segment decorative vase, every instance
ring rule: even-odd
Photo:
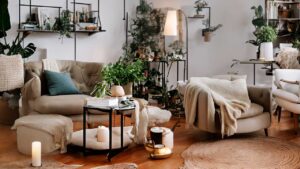
[[[273,43],[271,42],[263,42],[265,43],[261,43],[260,48],[260,60],[271,61],[275,60],[274,59],[273,56]]]
[[[132,95],[133,93],[133,91],[132,86],[133,88],[133,83],[131,82],[125,85],[123,85],[123,90],[124,88],[125,95]]]
[[[204,41],[206,42],[210,42],[211,40],[211,32],[204,32]]]
[[[111,87],[111,96],[114,97],[120,97],[125,96],[125,93],[123,87],[119,85],[115,85]]]

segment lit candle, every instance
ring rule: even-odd
[[[35,167],[40,167],[42,165],[41,160],[41,142],[35,141],[36,142],[32,142],[32,166]]]
[[[109,129],[107,127],[103,126],[99,126],[97,130],[97,141],[100,142],[108,143],[109,141]]]

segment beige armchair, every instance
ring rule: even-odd
[[[299,128],[298,123],[299,123],[300,105],[300,70],[298,69],[279,69],[275,70],[275,81],[276,89],[273,90],[273,95],[277,104],[278,104],[277,110],[278,118],[278,122],[280,122],[281,114],[281,110],[283,109],[292,113],[293,113],[294,119],[294,127],[296,131]]]
[[[237,133],[249,133],[257,131],[264,129],[266,136],[268,136],[268,129],[271,124],[271,89],[266,87],[249,86],[248,89],[249,97],[252,103],[250,109],[246,112],[242,113],[241,117],[237,119]],[[208,113],[201,113],[204,117],[198,117],[199,129],[206,131],[206,122],[205,119],[209,118],[204,116]],[[204,90],[201,94],[198,99],[202,101],[201,105],[207,105],[207,98],[208,94]],[[185,91],[185,82],[178,82],[179,87],[178,89],[180,94],[184,95]],[[218,113],[215,113],[215,117],[216,127],[217,131],[220,131],[220,122]],[[198,108],[198,112],[207,112],[207,106],[203,106]],[[217,108],[216,111],[220,111]],[[213,131],[208,131],[211,132]]]
[[[75,95],[71,95],[49,96],[47,90],[45,79],[43,75],[43,67],[42,62],[30,62],[25,64],[25,84],[22,90],[22,102],[21,115],[36,114],[57,114],[64,115],[70,117],[74,120],[81,120],[82,116],[84,102],[85,98],[90,97],[89,95],[94,86],[96,82],[101,80],[100,73],[104,65],[100,63],[93,63],[70,61],[57,61],[58,66],[61,72],[69,73],[74,83],[79,90],[82,94]]]

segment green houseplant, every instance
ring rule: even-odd
[[[257,41],[260,45],[260,59],[262,60],[271,61],[275,60],[273,58],[273,40],[274,42],[277,38],[277,33],[275,29],[273,27],[269,26],[263,26],[259,28],[256,33],[257,39]]]
[[[209,27],[205,29],[203,29],[203,33],[204,39],[205,42],[209,42],[211,39],[211,34],[223,26],[222,24],[217,24],[219,25]]]
[[[124,90],[125,90],[125,94],[132,94],[132,87],[133,83],[138,83],[145,80],[143,72],[144,68],[144,64],[141,60],[133,61],[135,62],[130,62],[126,61],[121,58],[120,60],[113,64],[109,64],[103,68],[102,73],[103,82],[97,83],[92,93],[91,92],[92,95],[97,97],[101,97],[108,93],[108,86],[123,86]]]
[[[251,9],[252,10],[254,11],[254,16],[252,20],[252,23],[255,28],[255,32],[254,30],[253,34],[256,38],[257,39],[253,39],[246,42],[247,43],[249,43],[255,46],[257,46],[257,59],[259,59],[260,55],[260,45],[261,43],[257,37],[257,32],[262,26],[266,26],[267,25],[265,20],[264,17],[263,7],[260,4],[259,6],[255,7],[257,6],[252,6]]]
[[[204,7],[208,6],[208,3],[204,0],[198,0],[193,4],[195,4],[194,8],[196,9],[196,16],[199,17],[203,17],[205,16],[200,14],[200,13]]]
[[[2,38],[4,39],[4,43],[0,42],[0,54],[9,55],[14,55],[18,54],[22,55],[23,58],[27,58],[29,57],[35,52],[36,48],[34,44],[33,43],[29,43],[25,48],[23,48],[22,43],[28,34],[25,34],[25,33],[21,36],[20,37],[20,32],[15,39],[12,43],[13,44],[9,44],[6,39],[7,34],[6,31],[7,31],[11,28],[10,17],[8,9],[8,0],[0,0],[0,38]]]
[[[61,16],[57,18],[56,19],[56,20],[53,26],[53,30],[59,33],[60,34],[60,38],[63,39],[64,37],[71,38],[71,34],[72,28],[70,17],[70,11],[68,10],[64,10],[63,12],[62,10]]]

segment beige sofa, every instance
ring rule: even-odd
[[[71,118],[76,121],[82,119],[82,115],[84,102],[84,99],[88,97],[96,82],[102,80],[100,75],[103,67],[103,63],[93,63],[70,61],[57,61],[58,66],[61,72],[69,73],[73,81],[82,94],[74,95],[69,95],[51,96],[47,95],[47,91],[46,82],[43,73],[43,67],[42,62],[30,62],[25,64],[25,84],[22,90],[22,107],[20,111],[21,115],[36,114],[58,114],[70,117]]]
[[[243,113],[241,117],[237,119],[237,133],[249,133],[257,131],[264,129],[266,136],[268,136],[268,129],[271,124],[271,90],[270,88],[254,86],[249,86],[248,89],[249,97],[252,103],[250,109]],[[201,103],[202,106],[198,108],[198,112],[207,112],[207,100],[208,95],[206,92],[202,92],[198,99]],[[200,113],[204,116],[196,117],[197,124],[200,124],[198,129],[206,131],[206,121],[207,117],[203,117],[208,113]],[[218,130],[214,132],[217,133],[220,131],[220,122],[218,113],[215,113],[216,130]],[[184,95],[186,83],[180,82],[179,85],[179,90],[180,94]],[[211,130],[207,132],[212,132]],[[215,110],[219,111],[218,109]]]

